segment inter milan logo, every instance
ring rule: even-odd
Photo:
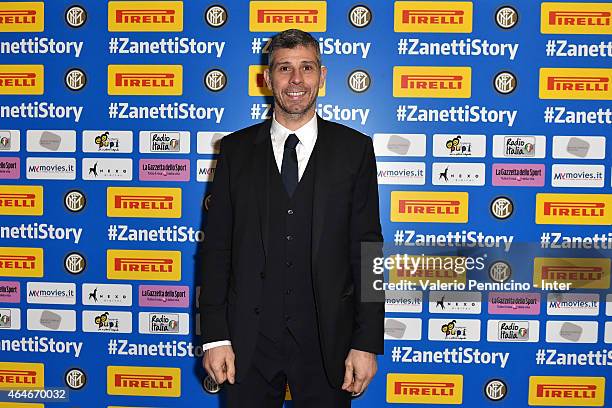
[[[84,25],[87,19],[87,15],[86,11],[82,6],[75,5],[68,8],[65,13],[65,20],[68,25],[73,28],[79,28]]]
[[[494,282],[501,283],[505,282],[511,277],[512,271],[510,266],[507,262],[503,261],[496,261],[491,264],[488,271],[490,279]]]
[[[371,80],[370,76],[366,71],[360,70],[356,70],[351,73],[348,78],[348,82],[349,88],[355,92],[360,93],[367,91],[371,84]]]
[[[507,394],[507,387],[505,383],[501,380],[497,379],[492,379],[485,384],[484,391],[487,398],[492,401],[501,401]]]
[[[64,81],[65,79],[65,84],[70,90],[75,91],[81,90],[86,84],[86,77],[85,72],[77,68],[73,68],[68,71],[65,76]]]
[[[205,391],[211,394],[215,394],[219,392],[221,390],[221,386],[220,385],[216,383],[214,379],[208,375],[203,379],[202,385]]]
[[[86,375],[81,369],[77,368],[72,368],[65,373],[65,382],[68,387],[74,390],[78,390],[84,387],[86,383]]]
[[[507,6],[503,6],[496,11],[495,19],[496,23],[500,28],[505,29],[509,29],[513,27],[517,24],[518,20],[518,12],[513,7]]]
[[[220,91],[226,86],[227,82],[227,78],[224,72],[218,69],[214,69],[207,72],[204,79],[205,86],[211,91],[216,92]]]
[[[76,252],[72,252],[65,257],[64,262],[64,266],[67,272],[73,274],[77,274],[81,273],[85,269],[86,263],[85,258],[80,254]]]
[[[86,199],[84,194],[78,190],[72,190],[65,194],[64,200],[64,204],[67,209],[72,212],[79,212],[84,208],[86,203]]]
[[[208,8],[205,13],[205,20],[210,27],[217,28],[223,26],[227,22],[228,18],[227,12],[225,8],[219,5],[213,5]]]
[[[494,199],[491,204],[490,208],[492,215],[496,218],[501,220],[506,219],[512,215],[513,211],[513,202],[509,198],[500,196]]]
[[[495,90],[501,94],[509,94],[513,92],[517,86],[517,80],[515,75],[510,72],[505,71],[497,74],[494,79],[494,86]]]
[[[352,8],[349,13],[349,20],[352,25],[357,28],[361,28],[365,27],[370,24],[372,18],[372,14],[369,8],[365,6],[361,5],[357,5]]]

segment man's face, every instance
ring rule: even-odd
[[[309,111],[315,103],[319,88],[323,87],[327,68],[318,66],[316,53],[313,47],[298,46],[292,49],[285,48],[274,50],[272,66],[264,71],[264,77],[267,85],[273,92],[276,107],[281,109],[284,113],[299,116]]]

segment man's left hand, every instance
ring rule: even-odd
[[[351,349],[345,361],[345,371],[344,382],[341,388],[346,391],[358,394],[364,391],[373,378],[377,370],[377,366],[376,355],[372,353],[359,350]]]

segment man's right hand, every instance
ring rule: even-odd
[[[232,346],[228,345],[222,345],[206,350],[203,359],[203,365],[208,374],[220,385],[227,380],[230,384],[234,384],[235,378],[235,355]]]

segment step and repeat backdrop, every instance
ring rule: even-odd
[[[346,124],[371,136],[375,146],[386,254],[397,262],[375,268],[377,289],[387,290],[385,332],[387,354],[379,357],[379,373],[365,393],[354,398],[356,408],[398,404],[509,407],[538,406],[611,406],[612,298],[610,294],[610,259],[612,243],[611,108],[612,2],[471,1],[52,1],[0,1],[0,389],[0,407],[84,406],[101,407],[218,407],[224,392],[201,369],[197,302],[199,279],[198,249],[206,232],[207,192],[214,177],[219,138],[270,117],[272,100],[263,80],[268,42],[272,34],[291,27],[311,32],[319,41],[329,76],[315,107],[322,118]]]

